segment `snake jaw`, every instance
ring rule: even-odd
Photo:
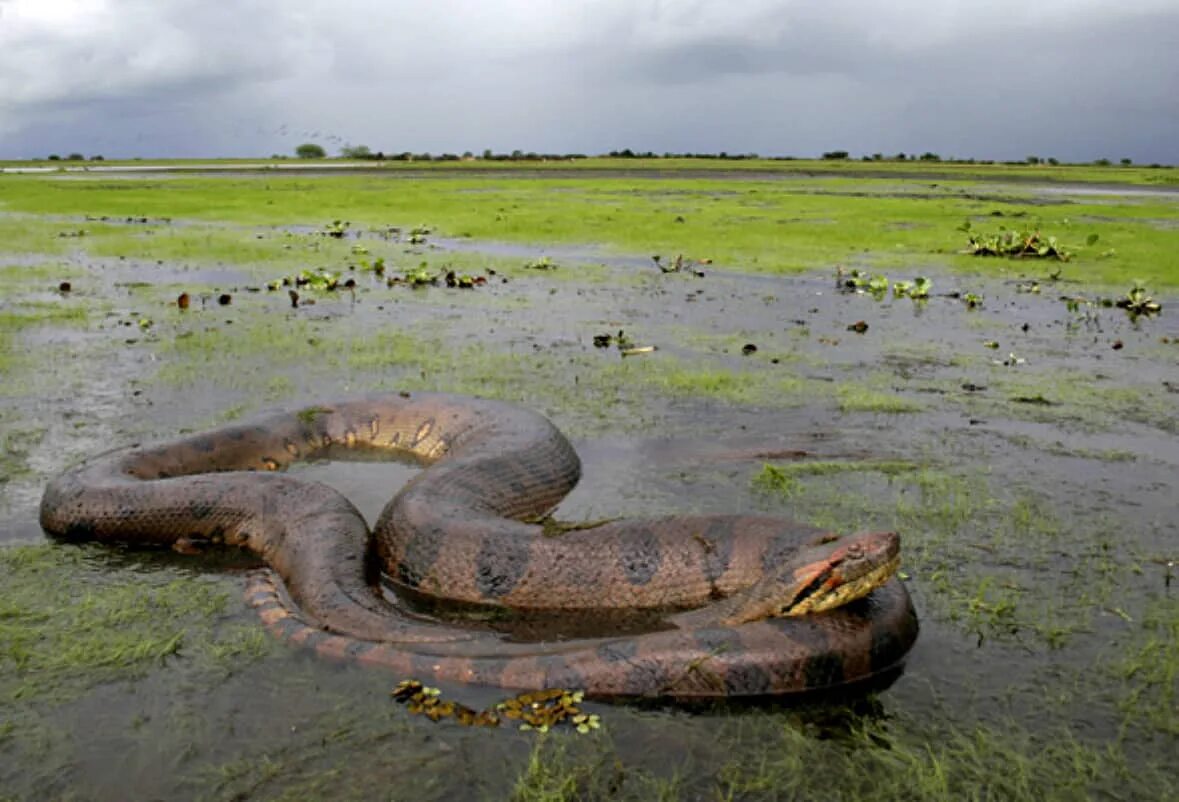
[[[830,610],[861,598],[886,582],[898,568],[900,543],[896,532],[860,534],[818,543],[803,551],[755,584],[723,600],[706,607],[670,616],[669,620],[680,628],[721,625],[734,626],[774,617],[797,617]]]
[[[794,582],[789,586],[791,590],[776,614],[783,617],[805,615],[832,609],[861,598],[886,581],[899,568],[899,537],[894,533],[870,533],[858,536],[843,544],[835,543],[833,549],[794,571]]]

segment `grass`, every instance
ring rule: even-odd
[[[805,716],[754,715],[718,722],[716,739],[746,745],[710,775],[697,775],[677,769],[677,760],[660,770],[636,770],[618,761],[610,748],[572,749],[568,742],[551,738],[538,741],[518,777],[511,798],[517,802],[566,802],[603,799],[652,799],[675,800],[820,799],[853,802],[904,800],[939,802],[943,800],[1070,800],[1088,798],[1162,798],[1176,784],[1161,764],[1142,774],[1128,768],[1126,755],[1117,747],[1103,748],[1085,744],[1068,731],[1031,735],[1014,722],[980,723],[968,730],[943,730],[930,722],[863,720],[808,721]],[[923,730],[921,738],[912,737],[914,730]]]
[[[1119,429],[1126,421],[1140,423],[1166,431],[1175,429],[1174,404],[1165,391],[1155,384],[1121,383],[1075,371],[1040,369],[1030,376],[1028,371],[1012,371],[1005,368],[996,368],[991,371],[989,396],[972,395],[964,399],[965,408],[988,414],[1002,414],[1011,418],[1056,422],[1083,429],[1096,430]]]
[[[1124,604],[1125,586],[1139,571],[1135,544],[1122,542],[1117,550],[1090,545],[1101,542],[1108,525],[1102,520],[1064,522],[1046,497],[1029,487],[1006,487],[984,473],[960,473],[898,461],[821,461],[765,465],[752,481],[765,499],[775,499],[794,516],[840,531],[889,528],[902,533],[904,570],[924,588],[924,614],[936,616],[971,638],[1019,643],[1033,641],[1055,650],[1091,629],[1103,609]]]
[[[1031,213],[1044,231],[1081,244],[1089,233],[1099,233],[1102,251],[1112,248],[1117,256],[1101,260],[1087,253],[1065,267],[1065,277],[1085,282],[1119,282],[1130,268],[1152,287],[1179,287],[1179,232],[1136,221],[1173,218],[1176,204],[1166,199],[1144,199],[1132,205],[1099,199],[1033,206],[1031,194],[1010,192],[990,184],[950,179],[922,192],[896,192],[891,182],[837,177],[780,181],[756,177],[735,181],[692,171],[598,176],[573,170],[549,181],[476,171],[411,170],[393,182],[381,175],[364,174],[310,178],[291,174],[116,180],[95,175],[63,183],[36,176],[10,176],[0,183],[0,208],[31,214],[142,216],[256,225],[300,223],[317,227],[332,219],[346,219],[355,226],[428,224],[444,235],[521,243],[575,243],[604,246],[616,252],[713,259],[716,265],[756,272],[783,273],[863,261],[886,267],[940,263],[964,270],[997,271],[1012,267],[1008,260],[982,260],[957,254],[966,239],[956,228],[966,217]],[[187,234],[170,233],[147,250],[183,258],[200,256],[202,242]],[[275,242],[238,242],[247,258],[273,258]],[[219,234],[205,232],[204,251],[215,254],[233,246]]]
[[[0,548],[0,696],[8,705],[22,699],[66,701],[103,682],[140,677],[172,661],[201,660],[207,669],[266,654],[273,645],[256,636],[257,629],[218,628],[215,620],[225,612],[228,596],[221,581],[196,581],[181,574],[159,569],[137,575],[134,579],[109,579],[101,563],[102,549],[43,545]],[[64,571],[74,578],[69,584],[56,581]]]
[[[1154,595],[1146,605],[1137,624],[1145,637],[1113,662],[1110,672],[1122,689],[1119,706],[1125,717],[1123,727],[1143,720],[1156,731],[1174,736],[1179,734],[1179,601],[1171,595]]]
[[[212,384],[257,400],[282,400],[323,382],[328,376],[344,374],[353,387],[392,387],[408,389],[445,389],[557,407],[574,419],[609,421],[612,427],[626,429],[628,419],[641,426],[642,410],[656,395],[788,408],[828,388],[781,370],[767,372],[717,354],[707,360],[681,358],[659,352],[627,359],[607,351],[541,351],[525,354],[504,351],[474,339],[454,341],[446,335],[447,322],[427,317],[407,329],[354,332],[346,319],[312,319],[293,313],[262,315],[247,304],[268,305],[265,294],[234,305],[239,316],[231,326],[216,318],[166,309],[154,320],[148,345],[157,353],[155,383],[176,390]],[[408,289],[400,300],[389,305],[398,308],[414,296]]]
[[[891,414],[916,413],[926,408],[923,404],[899,395],[897,393],[883,392],[859,385],[843,382],[837,388],[837,394],[840,411],[847,413],[859,412]]]

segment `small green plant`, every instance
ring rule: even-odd
[[[932,287],[932,283],[928,278],[919,276],[910,281],[896,281],[893,285],[893,293],[895,297],[908,297],[915,300],[923,300],[928,299]]]
[[[421,262],[417,268],[406,272],[400,279],[393,278],[388,280],[390,284],[399,283],[404,283],[414,287],[420,287],[437,284],[438,276],[429,270],[427,262]]]
[[[348,221],[344,221],[337,219],[324,226],[323,234],[332,238],[341,239],[345,237],[350,224]]]
[[[1161,305],[1150,296],[1141,282],[1135,281],[1133,287],[1121,298],[1114,302],[1116,306],[1125,310],[1133,317],[1144,316],[1153,316],[1161,311]]]
[[[419,225],[411,229],[407,238],[407,242],[412,245],[425,244],[427,237],[431,232],[431,228],[424,225]]]
[[[369,271],[379,276],[384,274],[386,267],[385,261],[383,257],[379,257],[370,262],[367,260],[360,260],[358,265],[362,271]]]
[[[266,287],[269,291],[274,291],[284,287],[297,286],[315,290],[334,291],[339,285],[339,274],[321,268],[314,270],[305,269],[294,275],[289,275],[267,282]]]
[[[549,257],[545,256],[540,257],[524,264],[525,269],[544,270],[554,270],[558,267]]]
[[[837,284],[843,292],[867,292],[879,299],[887,292],[890,283],[888,278],[883,275],[869,275],[866,271],[862,271],[856,268],[846,272],[842,267],[837,267],[836,274]]]

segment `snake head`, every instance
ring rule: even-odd
[[[776,574],[783,591],[776,601],[775,616],[796,616],[819,612],[841,606],[864,596],[889,579],[899,566],[900,537],[892,531],[860,534],[807,549]]]
[[[770,575],[748,588],[715,605],[684,615],[677,623],[681,626],[688,623],[712,623],[731,626],[772,617],[800,616],[836,608],[866,595],[889,579],[899,566],[900,538],[894,531],[858,534],[821,543],[802,549]]]

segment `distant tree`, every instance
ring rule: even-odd
[[[1109,159],[1105,158],[1100,158],[1094,161],[1095,166],[1110,166],[1111,163]]]
[[[883,154],[879,153],[873,153],[871,157],[872,161],[880,161],[884,159]]]
[[[1132,160],[1129,158],[1121,158],[1120,162],[1122,166],[1128,166],[1132,165]]]
[[[1047,157],[1046,163],[1050,165],[1055,166],[1059,165],[1059,160],[1054,157]]]
[[[921,154],[919,159],[923,161],[941,161],[941,157],[937,154],[932,152],[926,152]]]
[[[78,152],[74,152],[67,155],[67,160],[72,161],[84,161],[85,159],[84,155]]]
[[[822,159],[827,160],[843,160],[849,158],[849,152],[844,150],[836,150],[823,153],[822,155]]]
[[[318,159],[325,158],[327,154],[323,147],[314,143],[305,143],[295,147],[295,153],[298,158],[303,159]]]
[[[1041,160],[1038,156],[1032,155],[1026,157],[1027,164],[1031,165],[1035,165],[1040,164]]]
[[[61,159],[60,155],[56,154],[51,154],[48,156],[48,160],[53,161],[60,161]]]
[[[898,161],[904,161],[908,158],[904,152],[899,152],[894,158]]]
[[[90,161],[104,161],[104,156],[100,154],[95,154],[90,157]]]
[[[349,145],[341,148],[341,156],[350,159],[367,159],[375,157],[367,145],[359,145],[353,146]]]

